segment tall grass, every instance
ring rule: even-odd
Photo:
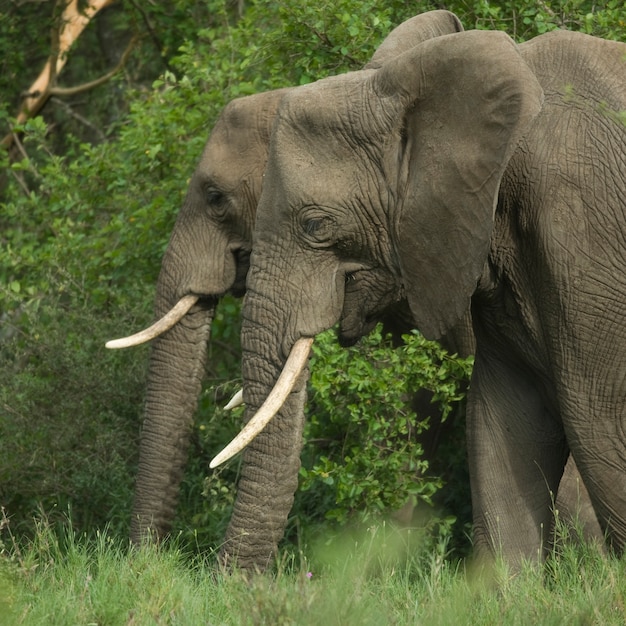
[[[371,625],[528,624],[626,624],[626,560],[608,556],[594,545],[559,544],[544,568],[530,567],[511,578],[503,567],[481,574],[465,563],[447,561],[445,540],[424,543],[418,533],[400,532],[384,525],[355,533],[338,535],[306,550],[311,560],[284,557],[273,574],[245,578],[239,574],[225,574],[216,567],[213,554],[199,560],[173,547],[131,549],[102,534],[93,539],[81,539],[68,530],[56,531],[42,523],[35,538],[25,547],[7,539],[0,560],[0,623],[4,625],[177,625]]]

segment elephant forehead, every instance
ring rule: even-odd
[[[225,190],[231,190],[238,186],[244,179],[260,185],[263,171],[267,163],[268,151],[268,142],[260,139],[258,129],[253,124],[245,123],[236,126],[220,120],[214,129],[205,147],[198,169],[202,180]]]
[[[295,144],[291,151],[282,151],[277,159],[271,160],[265,175],[263,190],[276,201],[291,208],[310,205],[327,206],[339,206],[353,201],[362,195],[360,190],[364,177],[361,166],[357,161],[357,155],[344,156],[340,150],[326,152],[320,155],[304,146]]]
[[[227,158],[248,158],[267,153],[267,145],[268,141],[263,139],[260,132],[260,126],[251,117],[240,116],[233,119],[229,116],[223,116],[217,122],[206,145],[204,157],[214,159]]]
[[[300,195],[307,193],[314,200],[320,202],[326,198],[338,197],[354,189],[368,175],[373,163],[372,152],[380,151],[382,142],[375,143],[371,136],[360,137],[354,130],[354,120],[349,116],[341,116],[339,107],[332,108],[327,112],[316,110],[316,104],[308,100],[306,109],[296,108],[297,113],[284,118],[276,126],[266,174],[266,182],[278,187],[281,193]]]
[[[280,106],[274,131],[274,141],[284,149],[294,149],[299,148],[301,152],[319,156],[323,154],[334,153],[341,157],[351,154],[355,148],[370,138],[375,130],[372,123],[375,118],[373,94],[369,80],[374,70],[348,73],[337,77],[331,77],[292,91],[284,99]]]

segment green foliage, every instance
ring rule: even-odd
[[[582,32],[604,38],[624,41],[626,25],[626,9],[622,0],[610,0],[599,3],[592,0],[548,0],[539,3],[534,0],[459,0],[445,6],[460,17],[466,29],[472,28],[503,30],[518,41],[525,41],[533,37],[558,28]]]
[[[430,473],[423,446],[424,434],[429,427],[430,416],[416,414],[412,407],[413,393],[422,390],[432,391],[433,413],[437,428],[440,414],[444,419],[463,397],[472,362],[448,355],[437,343],[427,341],[417,333],[406,335],[402,347],[391,349],[391,338],[384,338],[380,327],[363,341],[357,351],[338,348],[332,332],[320,335],[313,346],[315,356],[311,364],[311,392],[305,440],[304,464],[301,470],[301,487],[303,498],[311,507],[309,515],[324,511],[327,518],[343,522],[356,516],[362,521],[400,508],[411,500],[432,503],[432,497],[441,486],[441,478]]]
[[[442,476],[452,476],[438,465],[436,472],[430,471],[429,462],[438,460],[425,458],[424,447],[432,415],[437,425],[440,415],[451,420],[450,412],[460,412],[472,361],[448,354],[436,343],[427,341],[417,333],[406,335],[404,345],[394,349],[379,327],[356,348],[344,349],[339,346],[332,330],[318,336],[314,344],[300,486],[292,512],[287,538],[292,542],[301,542],[303,529],[368,522],[388,516],[408,503],[442,506],[442,511],[428,507],[421,520],[437,528],[444,520],[434,518],[441,514],[451,523],[456,511],[466,516],[467,489],[460,484],[461,502],[454,500],[454,486],[445,498],[434,498],[443,483]],[[181,507],[191,515],[192,525],[188,525],[189,519],[177,521],[176,531],[189,545],[214,545],[221,540],[235,498],[239,461],[206,473],[211,458],[240,430],[242,409],[226,413],[222,408],[238,387],[236,381],[215,381],[202,396],[193,435],[190,476],[205,476],[204,482],[188,479],[184,483]],[[412,408],[413,394],[418,390],[431,391],[432,405],[428,415],[419,415]],[[452,449],[463,445],[463,423],[457,419],[447,436]],[[463,464],[465,459],[455,455],[456,464]],[[447,459],[455,454],[449,449]]]
[[[41,19],[42,13],[42,7],[36,3],[23,3],[4,1],[0,4],[0,93],[2,97],[0,101],[0,109],[9,104],[12,110],[18,105],[20,92],[29,86],[24,78],[28,67],[42,65],[49,53],[50,40],[48,36],[48,29],[52,20],[51,10],[49,17],[49,23]],[[0,133],[4,132],[4,128],[0,125]],[[35,80],[36,73],[30,77]]]
[[[76,137],[82,142],[101,142],[110,136],[112,129],[128,114],[128,91],[139,89],[146,92],[157,75],[170,68],[170,63],[185,39],[194,39],[199,26],[207,27],[217,20],[233,20],[232,2],[190,2],[186,0],[176,0],[165,3],[116,2],[100,12],[83,32],[68,54],[66,66],[58,77],[59,86],[75,87],[97,79],[115,67],[131,39],[136,39],[134,49],[122,72],[106,84],[70,97],[50,99],[41,113],[46,121],[55,151],[64,152],[71,148],[72,138]],[[63,3],[20,2],[5,0],[0,7],[0,94],[6,94],[7,111],[16,113],[22,93],[26,92],[41,70],[51,52],[51,35],[54,25],[58,25],[58,12]],[[0,123],[0,138],[9,130],[9,124]]]
[[[128,513],[132,496],[132,473],[136,462],[139,419],[144,380],[144,362],[129,353],[121,353],[109,359],[102,359],[103,346],[101,338],[113,332],[111,320],[97,318],[87,305],[80,306],[78,295],[66,292],[55,301],[41,300],[5,316],[0,334],[0,360],[2,367],[3,384],[0,390],[0,501],[10,519],[13,532],[31,536],[34,532],[34,518],[38,510],[44,510],[52,524],[69,517],[76,528],[93,531],[106,525],[120,534],[127,534],[129,523]]]

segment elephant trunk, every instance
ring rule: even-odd
[[[175,326],[155,340],[151,352],[145,404],[145,413],[140,442],[139,461],[131,526],[131,541],[137,544],[151,535],[158,539],[169,531],[178,501],[180,484],[186,463],[193,417],[201,387],[215,305],[200,301]]]
[[[242,431],[210,462],[210,467],[214,468],[231,458],[246,447],[268,424],[281,408],[289,395],[297,384],[303,370],[307,365],[313,340],[312,338],[301,338],[294,345],[276,383],[260,408],[247,422]],[[229,408],[243,402],[242,392],[238,392],[225,408]]]
[[[249,570],[264,570],[269,564],[283,535],[297,485],[304,419],[305,388],[308,377],[308,366],[305,366],[296,384],[280,410],[263,431],[255,437],[244,451],[237,497],[221,555],[221,562]],[[278,343],[283,336],[264,315],[257,316],[254,312],[262,312],[257,296],[249,291],[245,308],[252,316],[244,316],[241,335],[243,356],[242,367],[247,420],[255,414],[267,397],[283,369],[285,361]]]

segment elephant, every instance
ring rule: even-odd
[[[229,292],[239,296],[244,294],[257,204],[261,191],[271,129],[279,103],[286,94],[301,87],[276,90],[235,99],[224,108],[211,133],[190,183],[163,259],[156,290],[155,314],[159,321],[152,328],[131,337],[108,342],[106,347],[119,348],[154,339],[151,351],[131,525],[131,541],[137,545],[150,536],[159,539],[168,533],[175,515],[180,484],[187,459],[193,416],[200,390],[215,306],[220,297]],[[427,39],[463,30],[459,20],[451,13],[442,10],[416,16],[395,28],[377,49],[366,67],[371,72],[382,66],[386,60]],[[241,543],[248,543],[252,563],[266,563],[278,536],[282,534],[297,481],[297,468],[293,463],[287,472],[266,468],[273,475],[273,484],[267,493],[252,494],[252,499],[280,513],[271,531],[251,532]],[[294,423],[303,424],[303,404],[294,413]]]
[[[623,362],[626,346],[623,311],[626,304],[626,128],[622,120],[626,102],[626,45],[568,31],[549,32],[520,45],[500,31],[463,31],[425,40],[377,68],[327,78],[288,93],[281,101],[271,135],[242,310],[242,365],[245,424],[241,434],[211,462],[212,468],[244,448],[237,506],[228,530],[224,557],[249,562],[247,536],[275,532],[281,522],[260,510],[259,495],[269,495],[275,476],[297,465],[302,424],[292,416],[302,410],[310,347],[317,334],[339,323],[340,340],[351,343],[394,307],[404,308],[407,321],[431,340],[447,333],[470,308],[476,345],[475,363],[467,399],[467,426],[475,558],[489,563],[499,554],[514,571],[525,561],[542,562],[548,549],[553,497],[571,452],[609,545],[620,551],[626,540],[626,388]],[[282,483],[282,510],[290,504],[292,484]]]

